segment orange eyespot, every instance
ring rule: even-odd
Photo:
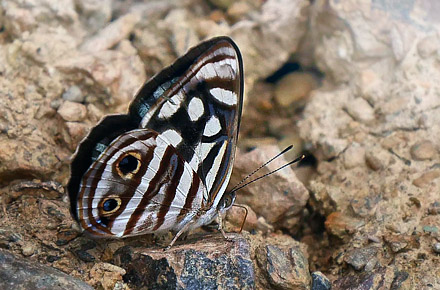
[[[128,152],[120,156],[116,163],[116,173],[123,178],[130,178],[138,172],[140,168],[141,164],[141,155],[137,152]]]
[[[109,196],[102,201],[100,205],[100,208],[102,212],[103,216],[108,216],[112,214],[117,211],[120,207],[122,202],[120,198],[115,196]]]

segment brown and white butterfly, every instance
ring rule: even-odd
[[[128,114],[107,116],[96,125],[78,147],[71,163],[71,175],[68,185],[72,216],[87,234],[103,237],[123,237],[157,232],[174,231],[176,235],[170,247],[182,233],[210,223],[231,207],[235,199],[235,193],[227,193],[226,190],[231,174],[239,128],[242,107],[243,89],[243,68],[242,59],[237,45],[228,37],[217,37],[199,44],[143,85],[130,105]]]

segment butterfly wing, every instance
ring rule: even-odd
[[[230,177],[235,150],[241,113],[243,84],[241,56],[236,45],[228,37],[220,37],[205,42],[197,46],[145,84],[130,105],[129,114],[106,116],[79,145],[71,164],[71,177],[68,184],[72,215],[88,233],[100,236],[125,236],[167,230],[178,230],[191,219],[201,207],[215,208],[223,195]],[[140,165],[139,169],[134,166],[136,159]]]
[[[195,47],[169,67],[165,69],[146,84],[139,92],[130,106],[130,116],[139,123],[139,127],[153,129],[169,140],[198,174],[207,190],[204,199],[206,206],[216,206],[222,197],[230,178],[234,158],[242,107],[243,91],[243,66],[239,49],[229,37],[218,37],[202,43]]]

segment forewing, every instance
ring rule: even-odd
[[[240,53],[234,42],[226,37],[218,37],[205,42],[195,47],[169,67],[164,70],[143,86],[130,106],[130,115],[140,128],[149,128],[158,132],[171,143],[198,174],[207,190],[204,200],[210,206],[217,204],[226,188],[231,173],[237,139],[241,113],[243,89],[243,67]]]

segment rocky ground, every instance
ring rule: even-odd
[[[440,289],[440,155],[440,5],[435,0],[403,1],[259,0],[112,1],[108,0],[2,0],[0,7],[0,288],[19,289],[313,289],[333,289]],[[68,181],[70,156],[89,129],[105,114],[125,111],[132,97],[141,84],[201,40],[216,35],[229,35],[237,42],[244,56],[246,90],[242,126],[232,185],[288,145],[293,143],[296,149],[265,168],[267,172],[305,152],[308,156],[301,164],[281,171],[238,192],[237,202],[246,206],[249,212],[243,233],[235,233],[228,242],[215,232],[198,231],[165,253],[162,249],[171,237],[149,235],[121,240],[94,240],[80,235],[70,216],[64,187]],[[230,232],[237,232],[243,218],[243,209],[232,208],[225,219]]]

